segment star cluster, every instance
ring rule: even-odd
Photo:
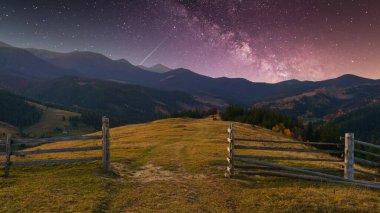
[[[135,64],[141,64],[148,66],[161,63],[173,68],[184,67],[209,76],[243,77],[253,81],[275,82],[294,78],[302,80],[317,80],[329,78],[348,73],[374,78],[380,78],[380,3],[375,0],[295,0],[291,1],[279,0],[138,0],[85,0],[81,1],[67,0],[31,0],[25,1],[17,0],[7,1],[0,1],[0,40],[21,47],[33,47],[65,52],[79,50],[99,52],[115,59],[124,58]]]

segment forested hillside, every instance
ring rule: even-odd
[[[339,125],[329,123],[325,124],[322,123],[314,124],[311,122],[307,123],[301,120],[287,116],[286,114],[268,109],[258,108],[253,108],[249,109],[234,105],[228,107],[222,114],[221,112],[221,118],[226,121],[235,121],[260,126],[274,131],[279,132],[289,137],[292,137],[298,140],[308,141],[312,141],[333,142],[338,143],[340,142],[339,137],[340,136],[339,129]]]
[[[351,112],[347,114],[336,119],[333,123],[339,125],[341,134],[348,132],[355,132],[355,137],[361,140],[375,142],[375,141],[379,142],[380,136],[380,104],[375,104],[377,105],[368,106]]]
[[[18,96],[12,94],[4,90],[0,89],[0,120],[11,124],[21,129],[25,127],[33,124],[39,121],[40,117],[41,119],[42,112],[26,102],[25,98]]]
[[[42,83],[32,88],[25,92],[27,96],[42,102],[55,104],[81,112],[85,123],[92,123],[88,120],[96,119],[96,121],[100,121],[99,117],[106,115],[110,117],[114,124],[131,123],[144,122],[156,119],[168,114],[186,110],[204,107],[204,105],[198,102],[191,96],[183,92],[171,91],[165,91],[134,85],[125,84],[109,81],[103,81],[79,77],[63,77],[48,82]]]

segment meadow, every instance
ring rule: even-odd
[[[10,178],[0,178],[0,212],[6,212],[312,212],[380,212],[380,191],[345,185],[285,178],[256,176],[252,177],[238,175],[231,179],[225,178],[227,150],[227,128],[229,123],[209,118],[201,119],[176,118],[160,120],[148,123],[124,126],[111,129],[111,155],[113,172],[105,175],[101,170],[101,162],[19,167],[11,167]],[[235,122],[237,135],[255,138],[287,139],[283,135],[258,127]],[[100,156],[100,151],[89,151],[88,152],[49,154],[13,158],[17,161],[95,156]],[[100,145],[100,140],[86,141],[62,142],[44,145],[31,149],[40,149]],[[309,167],[315,166],[336,167],[333,163],[317,163],[316,162],[298,166]],[[270,151],[249,151],[254,154],[275,156],[280,154]],[[326,154],[300,154],[298,156],[326,157]],[[284,162],[289,165],[294,163]]]

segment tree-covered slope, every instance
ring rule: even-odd
[[[353,111],[334,120],[333,123],[340,125],[340,130],[342,134],[348,132],[355,133],[355,137],[361,140],[374,142],[377,140],[379,143],[380,135],[380,104],[377,104],[365,107]]]
[[[204,106],[195,101],[193,97],[183,92],[167,91],[162,91],[155,89],[140,86],[117,83],[118,82],[104,81],[75,77],[65,77],[42,83],[26,91],[25,94],[40,101],[61,105],[66,107],[75,108],[79,110],[90,111],[101,114],[107,115],[116,120],[122,123],[133,123],[147,121],[159,118],[163,115],[188,109],[200,108]]]
[[[31,125],[38,122],[41,116],[41,111],[27,103],[25,98],[15,95],[4,90],[0,88],[0,121],[6,122],[11,124],[19,128],[23,128]]]
[[[301,94],[273,100],[260,102],[254,105],[257,107],[262,107],[280,111],[294,117],[298,117],[309,120],[322,119],[328,121],[330,121],[343,114],[346,114],[354,110],[362,108],[364,106],[370,105],[380,101],[380,83],[371,83],[342,88],[335,87],[331,88],[325,87]]]

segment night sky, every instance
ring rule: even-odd
[[[64,1],[54,0],[8,0],[0,0],[0,40],[18,47],[33,47],[63,52],[82,50],[98,52],[114,59],[124,58],[134,64],[148,66],[161,63],[172,68],[184,67],[205,75],[216,77],[224,76],[231,77],[242,77],[254,81],[275,82],[294,78],[302,80],[317,80],[335,77],[347,73],[373,78],[380,78],[380,1],[352,0],[189,0],[127,0],[123,1],[101,0],[68,0]]]

